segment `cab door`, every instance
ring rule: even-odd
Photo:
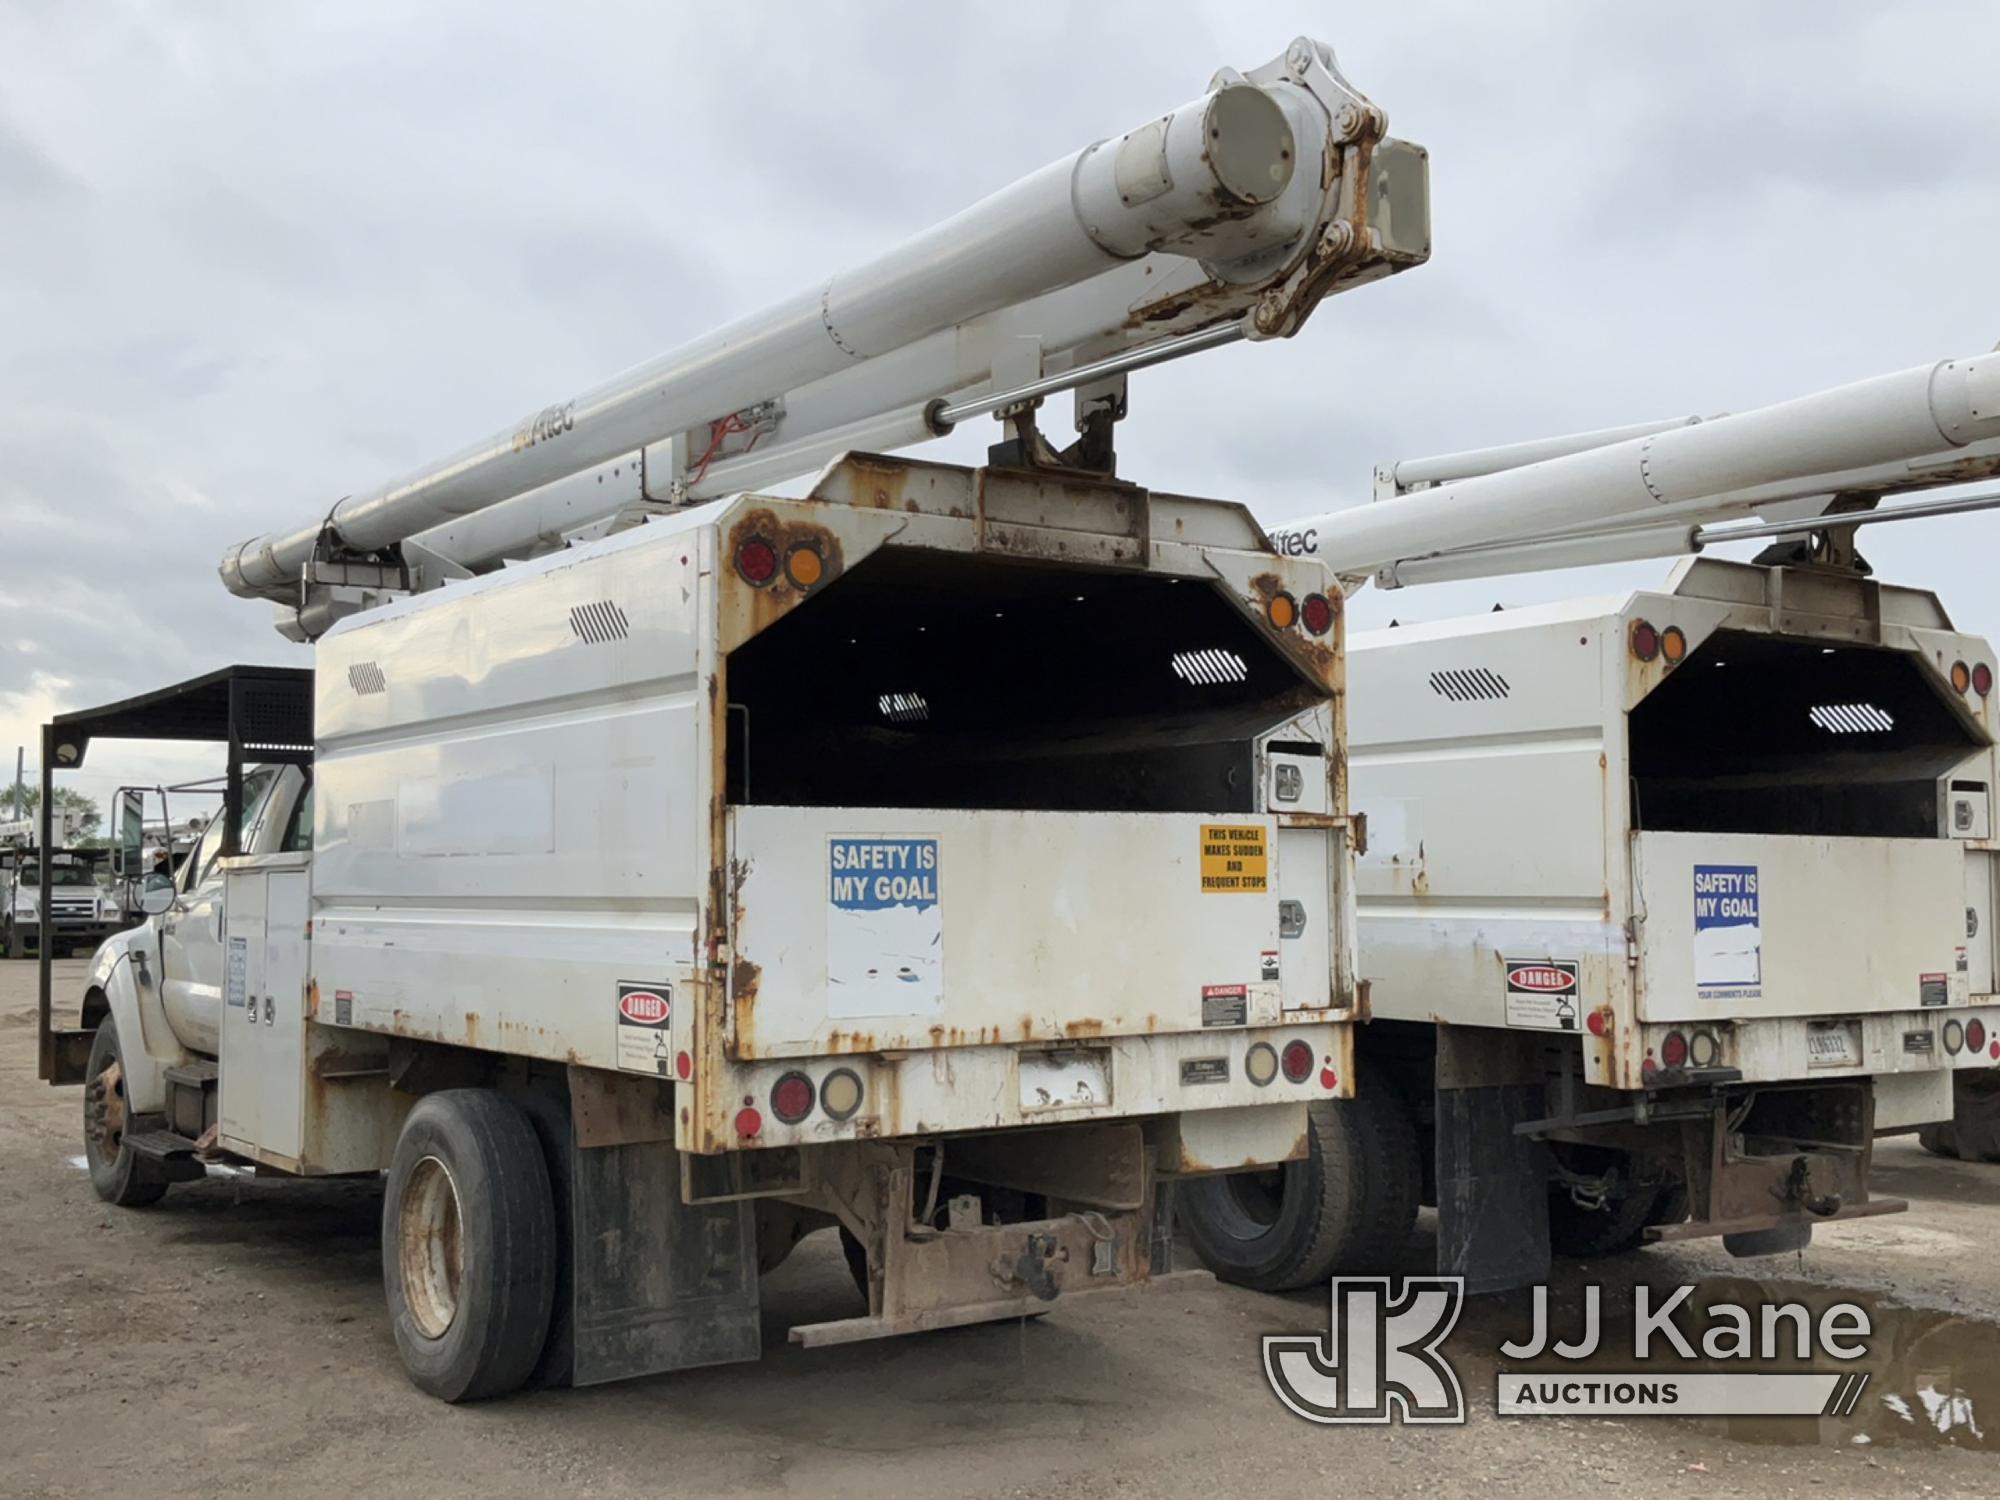
[[[224,969],[223,918],[223,873],[219,862],[224,818],[219,812],[183,868],[183,883],[172,908],[161,917],[163,1007],[176,1037],[190,1050],[214,1055],[219,1049]],[[248,853],[257,849],[257,837],[281,780],[279,767],[263,766],[244,772],[239,847]],[[299,783],[296,771],[282,779],[294,789]]]

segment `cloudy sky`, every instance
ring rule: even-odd
[[[1130,478],[1247,501],[1271,522],[1362,499],[1376,461],[1657,416],[1733,409],[1993,345],[2000,336],[1999,8],[1981,3],[1379,4],[889,5],[111,3],[9,0],[0,24],[0,747],[29,744],[50,712],[114,700],[234,660],[307,660],[214,577],[222,548],[415,466],[875,251],[1040,165],[1196,94],[1218,65],[1258,66],[1303,30],[1333,43],[1350,78],[1432,155],[1436,255],[1428,267],[1328,303],[1290,344],[1234,348],[1136,377],[1120,455]],[[1885,527],[1865,538],[1882,575],[1939,587],[1961,625],[2000,636],[1999,519]],[[1358,600],[1357,622],[1419,618],[1659,579],[1655,564]],[[210,770],[206,753],[105,744],[76,784],[88,791]],[[975,459],[990,436],[966,426],[936,456]]]

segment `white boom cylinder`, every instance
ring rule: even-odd
[[[219,570],[232,593],[271,596],[295,585],[326,532],[351,551],[378,549],[899,348],[984,314],[1098,275],[1123,261],[1160,251],[1219,263],[1288,243],[1309,226],[1288,188],[1300,157],[1288,112],[1265,85],[1230,83],[1114,141],[1099,142],[1030,175],[855,270],[683,346],[402,479],[340,501],[319,522],[241,544],[226,555]]]
[[[1662,511],[1693,525],[1705,519],[1702,502],[1740,507],[1743,491],[1909,460],[2000,436],[2000,351],[1880,376],[1786,402],[1452,483],[1281,527],[1282,534],[1316,533],[1312,550],[1341,574],[1368,574],[1410,560],[1609,525],[1624,525]]]
[[[1407,460],[1384,467],[1377,478],[1393,485],[1395,492],[1497,472],[1597,448],[1701,422],[1701,417],[1689,417],[1645,422]]]

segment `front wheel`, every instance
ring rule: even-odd
[[[1199,1258],[1218,1278],[1263,1291],[1287,1291],[1323,1282],[1333,1275],[1388,1271],[1410,1237],[1422,1189],[1422,1164],[1415,1122],[1399,1093],[1374,1078],[1355,1099],[1322,1102],[1308,1106],[1308,1149],[1306,1158],[1264,1171],[1200,1178],[1181,1183],[1177,1191],[1178,1218]]]
[[[484,1399],[520,1388],[534,1370],[548,1336],[557,1282],[556,1218],[548,1169],[533,1127],[522,1109],[488,1090],[460,1089],[429,1094],[411,1110],[399,1138],[386,1183],[382,1229],[385,1290],[394,1338],[411,1379],[421,1389],[450,1403]]]
[[[86,1068],[83,1113],[85,1160],[94,1189],[102,1200],[120,1207],[140,1207],[159,1201],[169,1185],[152,1163],[139,1157],[123,1140],[128,1115],[122,1053],[114,1018],[107,1015],[97,1028]]]

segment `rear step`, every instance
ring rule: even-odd
[[[122,1136],[122,1144],[138,1157],[148,1161],[160,1169],[168,1181],[193,1181],[206,1177],[206,1166],[198,1157],[199,1142],[168,1129],[161,1128],[138,1132],[128,1132]]]

